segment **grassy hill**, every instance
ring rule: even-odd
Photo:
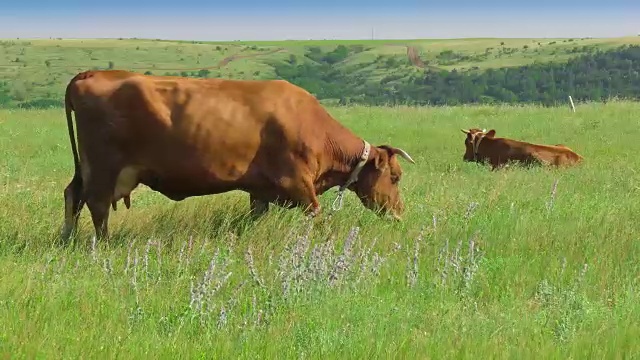
[[[337,56],[332,68],[352,75],[355,82],[364,87],[382,82],[391,85],[405,82],[425,68],[451,70],[482,70],[492,68],[517,66],[546,61],[562,62],[572,57],[599,49],[606,49],[625,44],[640,44],[640,37],[597,39],[477,39],[441,40],[311,41],[215,42],[200,42],[130,39],[96,39],[0,40],[0,84],[5,83],[6,95],[5,106],[36,99],[61,100],[64,87],[70,78],[77,72],[88,69],[109,68],[126,69],[162,75],[169,74],[247,79],[267,79],[276,77],[274,66],[288,62],[315,63],[306,54],[315,48],[320,57],[335,50],[340,44],[349,50],[343,55]]]

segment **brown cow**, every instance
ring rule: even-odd
[[[255,215],[263,214],[271,203],[289,207],[300,206],[312,217],[320,212],[318,196],[334,186],[340,186],[340,196],[346,188],[356,193],[365,207],[383,214],[390,214],[398,220],[405,209],[397,186],[403,174],[396,155],[415,163],[405,151],[388,145],[372,146],[335,120],[309,92],[284,80],[250,81],[153,76],[118,70],[80,72],[67,85],[65,97],[66,114],[75,166],[74,177],[64,191],[65,205],[65,223],[61,236],[66,240],[76,227],[78,216],[85,202],[90,211],[97,238],[108,237],[109,208],[123,198],[128,209],[130,193],[141,183],[175,201],[180,201],[186,198],[239,190],[249,193],[251,212]],[[78,144],[76,149],[71,111],[76,114]]]
[[[536,144],[504,138],[499,138],[495,137],[496,131],[492,129],[489,131],[473,128],[468,130],[460,129],[466,134],[465,145],[466,150],[463,156],[463,161],[474,161],[484,163],[487,159],[494,169],[501,167],[511,161],[517,161],[527,165],[538,164],[558,166],[564,166],[573,165],[581,162],[583,158],[569,148],[561,144],[555,145],[542,145]]]

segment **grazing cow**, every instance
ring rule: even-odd
[[[501,167],[511,161],[518,161],[524,164],[530,165],[535,164],[559,166],[564,166],[573,165],[581,162],[583,158],[569,148],[561,144],[553,145],[543,145],[535,144],[509,139],[495,137],[496,131],[492,129],[489,131],[473,128],[468,130],[460,129],[466,134],[465,145],[466,150],[463,156],[463,161],[472,161],[484,163],[487,159],[494,169]]]
[[[398,221],[405,208],[397,187],[403,173],[397,157],[415,163],[404,150],[386,145],[372,146],[335,120],[309,92],[284,80],[256,81],[241,81],[221,79],[199,79],[165,76],[148,76],[126,71],[112,70],[79,72],[67,85],[65,97],[66,116],[76,173],[64,191],[65,205],[65,223],[61,235],[66,240],[77,225],[77,218],[85,203],[89,209],[98,240],[108,236],[109,205],[116,209],[117,201],[124,200],[126,207],[130,207],[130,194],[141,183],[175,201],[191,197],[241,190],[249,194],[251,212],[255,215],[263,214],[271,203],[290,208],[300,206],[312,217],[320,212],[318,195],[337,185],[341,196],[346,188],[355,192],[364,206],[381,214],[390,214]],[[72,112],[76,113],[77,148],[74,135]]]

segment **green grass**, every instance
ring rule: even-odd
[[[275,208],[256,223],[247,219],[248,196],[237,192],[173,202],[143,187],[134,192],[130,211],[121,206],[111,217],[112,241],[92,246],[89,213],[83,210],[77,242],[66,247],[55,242],[63,219],[62,191],[72,176],[72,162],[63,111],[0,111],[0,344],[3,357],[23,357],[144,358],[173,357],[240,358],[459,358],[630,358],[639,356],[640,317],[638,220],[640,205],[638,102],[611,102],[607,104],[579,104],[575,114],[566,108],[519,107],[391,108],[330,108],[337,118],[374,144],[390,143],[410,152],[417,164],[402,163],[405,174],[400,186],[407,208],[403,223],[395,224],[377,219],[349,192],[342,210],[313,224],[307,254],[304,234],[307,228],[301,211]],[[517,168],[498,171],[462,162],[464,137],[459,128],[492,127],[502,136],[549,144],[564,143],[585,157],[584,164],[569,169]],[[192,289],[202,281],[213,258],[214,274],[202,308],[191,307]],[[338,267],[345,245],[347,269],[331,284],[326,280],[331,268]],[[260,284],[254,280],[245,256],[250,248]],[[320,198],[327,212],[336,193],[332,190]],[[552,207],[548,208],[554,182],[558,181]],[[479,252],[469,253],[471,238]],[[355,225],[360,232],[346,241]],[[309,255],[314,244],[325,248]],[[418,274],[414,283],[407,280],[410,274]]]
[[[110,63],[117,69],[126,69],[163,75],[168,73],[195,72],[201,69],[210,68],[210,76],[241,79],[268,79],[276,77],[272,64],[288,60],[290,55],[296,55],[302,62],[305,49],[311,46],[317,46],[327,53],[339,45],[363,45],[366,51],[353,54],[343,61],[333,65],[349,72],[362,74],[364,83],[378,82],[387,75],[401,75],[395,82],[404,81],[419,69],[408,62],[406,46],[414,46],[419,50],[421,59],[435,67],[450,70],[482,69],[531,64],[536,61],[565,61],[571,57],[584,53],[584,46],[605,49],[625,44],[640,44],[640,37],[586,39],[497,39],[387,40],[264,41],[206,42],[172,41],[141,39],[38,39],[0,40],[0,82],[9,81],[12,102],[16,103],[36,99],[61,99],[67,82],[79,71],[96,68],[108,68]],[[444,61],[438,58],[439,53],[450,50],[459,55],[470,56],[467,60]],[[248,58],[233,61],[219,68],[215,68],[222,59],[234,55],[253,55]],[[397,58],[397,64],[391,67],[385,66],[384,62],[374,63],[379,56]],[[503,49],[517,49],[512,53],[504,53]],[[275,53],[267,53],[277,49],[283,50]],[[493,48],[485,55],[487,48]]]

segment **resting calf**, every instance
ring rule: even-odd
[[[483,163],[487,161],[492,165],[492,170],[501,167],[511,161],[516,161],[528,165],[537,164],[542,165],[565,166],[574,165],[582,161],[583,158],[569,148],[561,144],[555,145],[544,145],[536,144],[504,138],[499,138],[495,137],[496,131],[492,129],[488,132],[475,128],[467,130],[462,129],[462,132],[466,134],[465,145],[466,150],[462,160],[467,161],[473,161]]]

